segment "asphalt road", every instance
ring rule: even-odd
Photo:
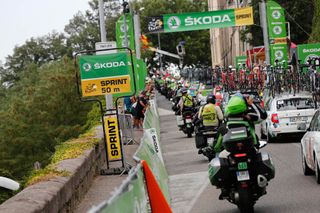
[[[158,96],[158,105],[161,118],[161,146],[167,170],[170,177],[170,189],[172,200],[172,208],[174,213],[185,213],[189,212],[196,213],[234,213],[238,212],[237,207],[225,200],[221,201],[217,199],[221,192],[209,183],[207,170],[208,166],[208,162],[204,156],[197,154],[197,150],[195,146],[194,138],[187,138],[186,135],[179,131],[177,127],[175,117],[170,108],[170,103],[162,96]],[[267,188],[267,194],[259,199],[255,207],[256,213],[278,213],[287,212],[316,213],[320,212],[320,185],[317,184],[314,176],[304,176],[302,172],[300,148],[299,139],[289,141],[284,137],[280,142],[269,144],[262,150],[269,152],[272,157],[276,170],[276,175]]]

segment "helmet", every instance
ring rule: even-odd
[[[187,94],[188,90],[186,88],[182,88],[181,90],[181,94]]]
[[[232,96],[228,103],[226,107],[226,116],[231,115],[236,115],[242,113],[244,113],[247,109],[247,105],[243,97],[238,96],[240,95],[234,95],[236,96]]]
[[[207,97],[207,103],[210,103],[215,104],[216,100],[215,102],[216,99],[214,95],[210,95],[208,96]]]

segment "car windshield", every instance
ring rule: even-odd
[[[279,100],[277,102],[277,109],[278,111],[295,110],[309,109],[313,109],[314,107],[314,103],[312,99],[313,98],[289,98],[291,99],[287,99]]]

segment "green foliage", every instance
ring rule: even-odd
[[[42,169],[41,169],[37,171],[33,171],[30,176],[26,183],[26,186],[32,185],[42,181],[47,181],[53,178],[58,177],[65,177],[70,175],[71,174],[65,171],[61,171],[57,170],[54,166],[50,165],[49,165]]]
[[[313,0],[314,6],[314,12],[312,28],[312,33],[309,40],[312,43],[320,42],[320,0]]]

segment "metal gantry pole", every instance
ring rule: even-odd
[[[266,63],[269,64],[270,64],[270,57],[269,40],[268,33],[267,22],[266,5],[265,1],[263,0],[260,4],[259,2],[260,15],[260,19],[261,25],[263,32],[264,45],[265,49],[265,53]]]

